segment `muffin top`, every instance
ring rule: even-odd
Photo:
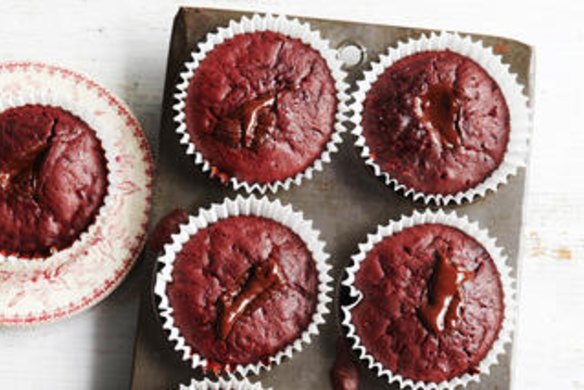
[[[426,194],[453,194],[473,188],[488,178],[502,162],[508,143],[510,127],[510,116],[506,101],[498,85],[482,67],[469,58],[450,51],[427,51],[408,56],[388,67],[372,86],[365,98],[361,126],[373,159],[385,172],[407,187]]]
[[[373,247],[361,264],[355,280],[355,287],[363,293],[363,299],[352,311],[352,319],[357,335],[368,352],[388,370],[415,381],[440,382],[468,373],[473,374],[496,340],[502,325],[504,314],[503,291],[499,273],[489,253],[473,238],[455,228],[439,224],[425,224],[412,227],[387,237]]]
[[[60,108],[37,105],[27,105],[0,112],[0,253],[25,257],[43,257],[69,246],[93,223],[107,191],[107,171],[104,151],[94,131],[81,119]]]
[[[224,180],[233,176],[241,181],[264,184],[292,177],[308,168],[322,153],[333,132],[337,103],[335,83],[325,60],[318,51],[296,39],[274,32],[257,32],[237,35],[214,48],[201,62],[190,82],[187,92],[185,112],[187,129],[196,148],[211,165],[218,176]]]
[[[190,237],[176,257],[172,273],[172,282],[166,287],[176,326],[190,347],[209,362],[209,368],[219,367],[220,371],[227,366],[253,364],[264,362],[298,338],[308,327],[316,310],[318,295],[318,276],[315,262],[304,241],[290,229],[270,219],[253,216],[239,216],[220,220]]]

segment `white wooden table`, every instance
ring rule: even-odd
[[[514,37],[536,46],[536,128],[532,148],[521,276],[521,304],[513,389],[584,389],[584,205],[584,120],[584,3],[572,0],[540,1],[536,4],[521,4],[503,0],[480,1],[452,0],[437,2],[432,0],[404,1],[370,0],[348,1],[312,0],[281,1],[277,0],[192,1],[193,5],[223,7],[431,28],[470,31]],[[138,116],[154,146],[156,142],[171,22],[178,5],[188,2],[149,0],[132,1],[44,0],[1,0],[0,5],[0,60],[32,59],[61,64],[89,74],[123,98]],[[142,281],[133,273],[120,289],[95,309],[62,323],[24,330],[0,330],[0,389],[126,389],[129,385],[138,296]]]

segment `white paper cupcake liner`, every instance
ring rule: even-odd
[[[379,377],[386,376],[388,383],[398,382],[400,388],[427,389],[452,389],[458,386],[464,387],[472,382],[479,382],[481,374],[488,375],[492,366],[497,364],[499,356],[505,353],[505,345],[511,343],[516,313],[515,288],[515,281],[511,274],[512,270],[501,248],[496,245],[495,239],[491,238],[486,230],[480,228],[477,222],[470,222],[466,216],[460,217],[453,212],[447,213],[440,210],[436,212],[426,211],[422,213],[415,211],[412,216],[403,217],[398,221],[390,221],[388,225],[380,226],[374,234],[369,234],[365,243],[360,244],[358,252],[351,257],[351,264],[347,269],[347,274],[341,284],[349,290],[349,296],[355,301],[350,304],[341,306],[342,323],[348,330],[347,335],[350,345],[360,359]],[[480,363],[477,368],[479,372],[475,374],[466,374],[439,383],[415,381],[393,372],[385,367],[367,352],[360,339],[352,322],[352,309],[358,305],[364,296],[354,285],[356,275],[370,250],[385,238],[415,225],[422,224],[441,224],[457,228],[477,240],[487,251],[493,260],[500,275],[504,296],[504,316],[500,331],[489,352]]]
[[[279,200],[271,201],[267,198],[245,197],[239,196],[232,200],[228,199],[220,204],[213,204],[209,209],[201,209],[196,217],[191,215],[188,223],[180,226],[180,231],[172,236],[173,242],[164,246],[164,254],[157,260],[163,265],[157,275],[155,285],[155,294],[161,299],[158,307],[160,315],[163,320],[163,328],[169,332],[169,340],[175,344],[174,349],[180,353],[183,360],[189,361],[193,369],[200,367],[204,369],[209,365],[206,359],[191,348],[175,325],[172,308],[166,293],[167,285],[172,282],[172,273],[176,254],[180,252],[184,244],[198,231],[211,225],[219,220],[234,216],[245,215],[253,215],[271,219],[289,228],[303,240],[312,254],[315,261],[318,274],[318,302],[310,324],[296,340],[263,362],[245,365],[239,365],[226,367],[225,374],[238,374],[243,377],[251,373],[258,374],[262,369],[267,370],[281,363],[284,358],[291,358],[295,351],[301,351],[305,345],[309,344],[312,337],[319,333],[318,327],[325,323],[325,315],[330,311],[327,306],[332,300],[330,296],[332,279],[330,275],[331,267],[327,262],[329,255],[324,251],[325,243],[319,239],[319,232],[312,227],[312,221],[304,219],[303,212],[294,211],[291,205],[283,205]]]
[[[438,205],[453,203],[460,205],[464,201],[471,202],[475,199],[483,197],[490,191],[495,192],[500,184],[506,184],[509,178],[517,173],[518,168],[526,165],[531,123],[531,116],[527,98],[523,93],[523,87],[517,82],[517,76],[509,71],[509,65],[503,63],[501,55],[495,55],[491,47],[485,47],[481,41],[472,41],[469,36],[463,37],[453,33],[443,32],[439,34],[432,33],[429,37],[425,35],[418,39],[411,39],[407,42],[399,42],[396,47],[389,48],[387,52],[381,55],[378,61],[373,63],[370,70],[364,72],[364,79],[357,82],[358,90],[352,95],[355,99],[350,108],[354,114],[350,120],[354,125],[353,133],[356,138],[355,144],[360,148],[360,155],[373,170],[376,176],[381,177],[387,185],[416,201],[420,200],[427,204],[432,202]],[[361,125],[363,106],[368,91],[386,69],[399,60],[419,52],[449,50],[470,58],[482,67],[496,82],[504,95],[510,114],[510,134],[504,158],[498,168],[481,183],[474,187],[454,194],[424,193],[408,187],[401,183],[378,165],[371,156]]]
[[[220,378],[218,381],[213,381],[206,379],[200,381],[193,379],[189,385],[180,385],[179,390],[271,390],[271,388],[266,389],[259,383],[251,383],[248,379],[241,380],[233,379],[227,380]]]
[[[348,104],[349,96],[346,92],[349,86],[345,80],[346,72],[342,70],[343,63],[338,58],[336,50],[330,48],[328,40],[323,39],[318,31],[311,30],[310,25],[297,19],[289,19],[283,15],[275,17],[269,14],[262,16],[255,14],[250,18],[244,16],[237,22],[232,20],[227,27],[221,27],[214,33],[207,34],[205,41],[198,44],[197,51],[192,52],[192,59],[185,63],[174,97],[178,101],[173,107],[176,114],[173,120],[177,123],[176,131],[180,138],[180,143],[185,145],[187,155],[193,155],[195,165],[201,166],[202,171],[212,175],[212,166],[198,150],[191,138],[186,126],[184,109],[186,105],[187,91],[190,82],[200,64],[208,54],[217,46],[237,35],[242,34],[263,31],[271,31],[283,34],[292,38],[296,38],[317,51],[325,59],[335,83],[338,101],[333,132],[322,153],[308,168],[288,178],[264,184],[241,181],[234,176],[230,176],[229,183],[236,191],[242,188],[249,193],[256,191],[264,195],[268,190],[274,193],[281,188],[288,190],[292,184],[300,185],[303,179],[311,179],[315,171],[322,171],[324,163],[330,162],[332,154],[338,150],[339,145],[342,141],[341,134],[346,130],[343,124],[348,118]]]
[[[70,253],[76,253],[83,247],[105,221],[104,220],[107,210],[112,205],[112,185],[117,179],[115,173],[115,156],[112,152],[116,149],[112,144],[111,137],[107,137],[103,126],[97,117],[84,107],[63,95],[57,94],[50,90],[28,90],[21,93],[4,95],[0,95],[0,113],[9,109],[31,104],[36,105],[50,106],[60,108],[80,118],[94,131],[103,148],[106,161],[107,179],[107,187],[103,202],[96,214],[95,220],[80,235],[71,245],[46,257],[35,256],[27,257],[20,257],[15,254],[2,254],[0,249],[0,264],[5,263],[27,267],[38,265],[50,261],[59,261],[59,259],[66,259]]]

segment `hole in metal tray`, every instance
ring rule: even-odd
[[[361,45],[351,41],[344,41],[337,47],[338,53],[338,59],[343,62],[343,68],[351,68],[361,64],[365,61],[366,57],[366,53],[365,48]]]

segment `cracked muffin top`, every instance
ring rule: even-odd
[[[504,316],[503,287],[497,267],[484,247],[473,238],[456,228],[439,224],[425,224],[408,228],[385,238],[370,250],[361,264],[355,279],[355,287],[362,292],[363,297],[359,304],[352,309],[352,319],[356,332],[367,352],[385,367],[395,373],[412,380],[438,383],[467,373],[474,374],[498,337]]]
[[[429,51],[415,54],[402,59],[389,66],[373,85],[365,97],[361,126],[373,159],[385,172],[407,187],[426,194],[453,194],[473,188],[488,178],[502,162],[508,143],[510,127],[510,117],[507,104],[499,87],[486,71],[471,59],[450,51]]]
[[[79,118],[59,108],[37,105],[27,105],[0,112],[0,253],[26,258],[47,256],[54,252],[69,247],[94,220],[106,194],[107,176],[105,154],[95,132]]]
[[[315,260],[303,240],[287,227],[270,219],[253,216],[238,216],[220,220],[190,237],[176,257],[172,273],[172,282],[167,285],[167,294],[176,325],[189,346],[208,361],[208,369],[222,371],[226,367],[264,362],[298,338],[308,327],[316,310],[318,295],[318,277]]]
[[[211,165],[213,173],[226,182],[230,176],[249,183],[265,184],[290,178],[311,166],[325,148],[333,132],[337,102],[335,83],[325,60],[318,51],[296,39],[274,32],[256,32],[237,35],[214,48],[201,62],[190,82],[187,92],[185,112],[187,129],[196,148]]]

